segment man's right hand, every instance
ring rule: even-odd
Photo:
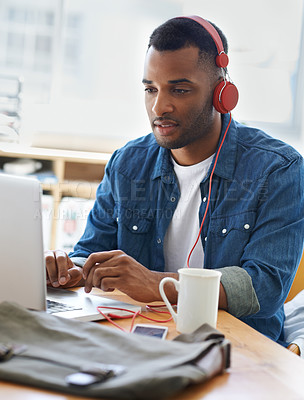
[[[45,252],[46,273],[47,283],[48,286],[65,288],[77,286],[83,286],[84,282],[82,272],[82,268],[75,265],[73,263],[66,253],[60,250],[53,251],[49,250]]]

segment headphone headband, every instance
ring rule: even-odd
[[[211,23],[210,23],[206,20],[198,16],[194,15],[190,16],[180,17],[178,18],[183,18],[190,19],[201,25],[210,35],[212,38],[216,46],[218,54],[216,58],[216,62],[217,66],[221,68],[225,68],[228,66],[229,60],[228,55],[225,53],[222,41],[217,31]]]
[[[231,82],[224,78],[217,85],[214,90],[213,97],[213,105],[218,112],[224,114],[230,112],[236,105],[238,101],[238,91],[235,85]],[[223,43],[218,32],[212,24],[206,20],[198,16],[194,15],[195,16],[188,16],[176,17],[179,18],[183,18],[190,19],[194,21],[200,25],[209,33],[213,40],[216,46],[217,50],[217,55],[215,60],[217,67],[225,69],[229,62],[228,55],[225,53]],[[226,76],[226,70],[225,73]]]

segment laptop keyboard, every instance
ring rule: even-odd
[[[82,309],[81,307],[73,306],[63,303],[47,299],[47,313],[53,314],[52,313],[64,312],[69,311],[78,310]]]

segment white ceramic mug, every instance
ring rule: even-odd
[[[179,276],[179,281],[170,277],[163,278],[160,283],[159,287],[160,293],[176,324],[176,329],[181,333],[191,333],[204,323],[208,323],[212,327],[216,328],[218,308],[220,282],[221,272],[215,270],[195,268],[183,268],[178,270]],[[164,285],[168,282],[172,282],[178,292],[177,312],[175,312],[170,304],[164,291]]]

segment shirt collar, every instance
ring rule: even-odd
[[[232,120],[224,142],[219,155],[217,164],[214,173],[219,176],[226,179],[232,179],[234,170],[236,154],[236,125],[233,119]],[[173,183],[175,180],[175,176],[170,154],[170,150],[160,147],[159,150],[154,169],[151,175],[152,180],[161,177],[165,183]],[[222,128],[218,146],[221,142],[223,136],[226,130],[230,118],[229,114],[222,114]],[[213,167],[215,157],[209,169],[206,179],[208,178]]]
[[[161,177],[164,182],[167,183],[172,183],[176,180],[175,177],[173,166],[171,159],[171,157],[170,150],[160,147],[153,172],[151,176],[152,180]]]

